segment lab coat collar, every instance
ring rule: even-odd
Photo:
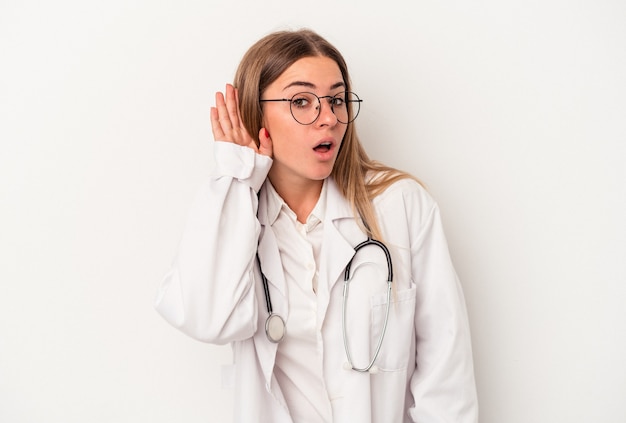
[[[278,213],[280,206],[277,206],[278,210],[274,210],[272,204],[277,202],[270,201],[270,195],[268,187],[269,182],[267,179],[259,194],[258,219],[262,227],[257,251],[261,264],[262,270],[269,283],[275,287],[280,293],[282,297],[286,297],[286,285],[277,242],[273,231],[271,225],[275,219],[274,213]],[[273,301],[274,312],[286,316],[287,310],[285,303],[287,301]]]
[[[266,221],[261,223],[264,224],[273,225],[279,215],[282,208],[285,203],[275,190],[275,189],[269,180],[267,178],[263,187],[265,201],[264,205],[265,205],[264,209],[266,210]]]
[[[345,218],[352,218],[353,214],[349,202],[344,198],[339,189],[339,188],[333,178],[329,177],[326,181],[327,196],[326,219],[329,220],[333,220]]]
[[[288,306],[286,296],[286,284],[282,267],[278,246],[275,235],[271,227],[271,219],[269,213],[273,214],[269,206],[268,196],[270,195],[267,188],[268,180],[266,180],[259,193],[258,219],[261,226],[261,230],[257,252],[261,265],[262,271],[270,285],[274,287],[280,295],[272,297],[273,312],[286,319],[288,315]],[[282,398],[282,393],[273,386],[272,376],[278,344],[270,342],[266,337],[264,329],[260,327],[255,336],[259,361],[265,381],[266,388],[277,398]],[[284,404],[284,399],[278,401]]]
[[[353,246],[360,242],[364,236],[353,214],[351,206],[341,193],[333,178],[329,177],[325,180],[326,198],[326,209],[324,219],[324,234],[320,267],[321,280],[326,279],[328,292],[340,277],[345,267],[354,254]],[[269,181],[266,181],[259,194],[258,218],[262,228],[258,251],[264,273],[270,283],[286,298],[286,285],[277,243],[271,225],[275,219],[278,211],[269,199]],[[279,311],[285,316],[288,310]]]
[[[355,218],[349,202],[344,198],[334,180],[330,177],[327,182],[327,206],[324,224],[324,230],[320,266],[320,285],[318,291],[318,312],[324,317],[330,300],[330,293],[337,282],[343,279],[343,275],[346,266],[355,254],[354,247],[361,241],[364,236]],[[326,280],[326,289],[321,285]]]

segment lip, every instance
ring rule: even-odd
[[[335,153],[336,146],[337,144],[333,138],[325,138],[320,140],[314,145],[312,149],[315,154],[319,159],[323,160],[327,160],[334,157]],[[327,146],[327,148],[318,148],[321,146]]]

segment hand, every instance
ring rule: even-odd
[[[211,107],[211,123],[214,140],[230,142],[254,149],[257,153],[272,157],[272,143],[266,128],[261,128],[258,135],[259,146],[256,142],[248,133],[242,123],[239,109],[238,90],[234,88],[231,84],[227,84],[225,91],[226,95],[220,92],[216,92],[216,107]]]

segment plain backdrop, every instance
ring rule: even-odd
[[[209,113],[216,92],[231,80],[241,55],[258,38],[275,29],[311,27],[342,50],[351,68],[354,89],[365,101],[356,125],[371,156],[419,176],[440,204],[452,254],[466,294],[471,324],[482,423],[626,423],[626,4],[619,0],[338,1],[294,2],[274,0],[185,1],[111,0],[107,2],[0,0],[0,423],[43,422],[229,422],[234,404],[230,391],[221,389],[221,366],[231,361],[230,348],[196,342],[171,328],[153,309],[154,294],[176,251],[190,201],[212,164]]]

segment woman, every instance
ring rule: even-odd
[[[236,398],[235,419],[240,422],[477,422],[477,406],[468,322],[461,288],[450,259],[436,203],[413,177],[368,159],[353,128],[361,102],[352,90],[346,65],[340,53],[322,37],[309,30],[274,32],[254,44],[242,58],[233,85],[216,94],[216,106],[210,110],[215,147],[216,167],[194,202],[178,255],[157,296],[156,308],[169,322],[197,340],[218,344],[231,344],[235,361],[232,374]],[[370,238],[384,242],[383,246],[369,245],[355,252],[355,246]]]

